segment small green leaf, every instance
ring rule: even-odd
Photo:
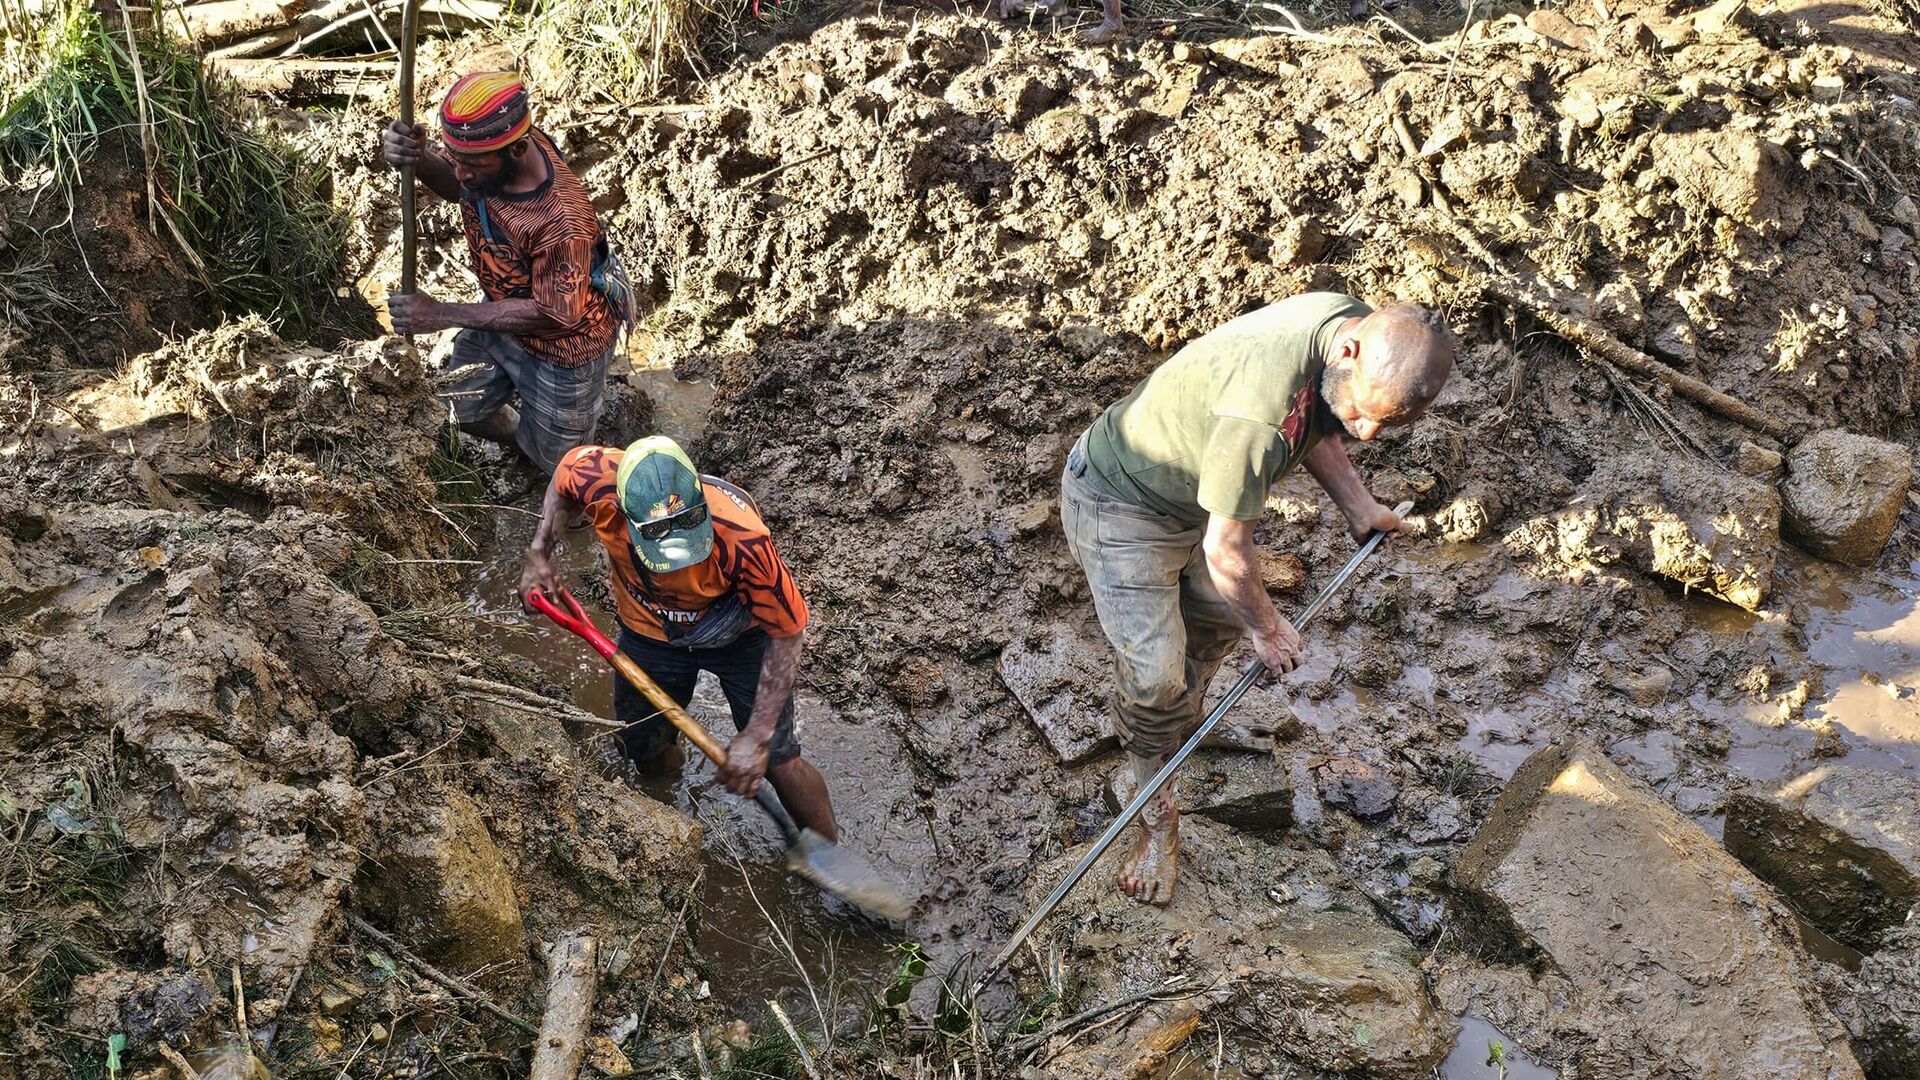
[[[127,1043],[127,1036],[123,1033],[116,1033],[107,1038],[107,1054],[106,1067],[111,1077],[118,1077],[122,1069],[121,1054],[125,1051]]]

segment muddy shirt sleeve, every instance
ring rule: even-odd
[[[1206,513],[1240,521],[1256,521],[1263,512],[1267,487],[1288,459],[1288,445],[1279,430],[1271,425],[1243,418],[1215,415],[1210,418],[1210,428],[1198,472],[1196,501]]]
[[[589,445],[576,447],[563,456],[555,472],[555,481],[561,494],[581,505],[588,506],[603,500],[615,500],[617,496],[617,474],[621,452],[607,447]]]
[[[598,237],[597,224],[589,217],[583,221],[578,213],[558,206],[529,251],[531,291],[541,313],[553,321],[561,334],[574,333],[583,328],[592,314],[591,271],[594,247]]]
[[[738,546],[738,561],[734,575],[738,593],[746,603],[755,623],[774,638],[792,637],[804,629],[809,619],[809,609],[787,565],[770,537],[762,535],[743,540]]]

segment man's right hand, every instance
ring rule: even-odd
[[[425,151],[425,130],[418,124],[409,125],[394,119],[381,133],[381,157],[388,165],[396,169],[407,166],[418,166]]]
[[[1252,643],[1256,656],[1273,674],[1286,674],[1298,667],[1301,661],[1302,642],[1298,632],[1284,616],[1280,616],[1272,634],[1254,634]]]
[[[521,577],[519,593],[524,603],[531,592],[537,589],[550,597],[557,596],[559,588],[550,560],[542,553],[531,549],[526,554]]]

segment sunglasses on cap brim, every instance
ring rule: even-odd
[[[634,523],[635,529],[644,540],[658,541],[674,531],[694,528],[707,522],[708,506],[704,502],[663,518],[656,519],[642,523]]]

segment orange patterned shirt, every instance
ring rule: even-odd
[[[535,130],[530,137],[537,152],[544,154],[553,173],[549,181],[530,193],[475,198],[463,195],[460,206],[473,269],[488,300],[531,299],[562,329],[545,337],[515,335],[516,343],[541,359],[560,367],[577,367],[598,358],[614,343],[619,319],[608,299],[592,286],[591,274],[596,248],[606,240],[587,191],[544,133]],[[477,207],[484,205],[485,223]]]
[[[561,493],[585,507],[613,568],[618,619],[636,633],[665,642],[665,620],[691,627],[709,607],[730,593],[739,594],[756,624],[773,637],[791,637],[805,629],[810,611],[749,494],[714,476],[701,477],[715,537],[714,550],[703,563],[668,573],[651,573],[639,564],[632,549],[626,517],[618,504],[616,476],[624,451],[604,446],[580,446],[562,458],[553,479]]]

